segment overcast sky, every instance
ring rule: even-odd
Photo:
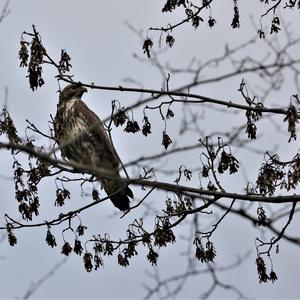
[[[25,69],[20,69],[18,58],[19,42],[23,31],[31,31],[33,23],[41,34],[44,45],[52,58],[59,59],[61,49],[66,49],[72,59],[72,72],[77,80],[111,86],[125,85],[137,86],[127,79],[134,79],[146,88],[161,89],[162,79],[159,71],[148,63],[142,63],[133,57],[135,53],[144,58],[141,39],[129,29],[125,21],[144,33],[151,26],[163,26],[181,19],[182,15],[178,13],[163,15],[161,11],[163,1],[154,0],[108,1],[91,0],[87,1],[59,0],[46,1],[28,0],[11,0],[9,6],[11,13],[0,25],[0,68],[0,102],[4,97],[4,86],[8,88],[8,109],[23,137],[27,118],[43,130],[48,130],[49,115],[56,112],[58,83],[54,78],[55,72],[50,66],[45,66],[44,73],[45,85],[34,92],[30,90]],[[299,249],[282,241],[280,255],[273,260],[281,279],[275,284],[259,285],[256,272],[254,239],[258,234],[249,223],[239,221],[238,217],[231,217],[226,220],[214,239],[219,249],[217,263],[221,265],[233,263],[237,255],[252,251],[249,259],[238,269],[220,276],[229,283],[236,284],[248,297],[265,298],[299,297]],[[141,255],[133,259],[131,265],[126,269],[117,265],[116,258],[105,258],[105,266],[103,270],[88,273],[84,270],[81,257],[72,254],[66,263],[34,293],[34,298],[78,298],[140,298],[146,295],[142,283],[152,284],[145,271],[153,271],[142,248],[137,248]],[[251,12],[257,22],[261,10],[241,2],[241,17],[244,22],[238,31],[231,30],[232,2],[224,0],[214,11],[217,22],[216,28],[212,30],[206,25],[196,31],[190,26],[184,26],[175,33],[176,40],[174,48],[162,54],[162,61],[179,68],[187,66],[193,57],[204,61],[216,55],[222,55],[225,43],[236,46],[256,34],[249,18]],[[17,230],[18,245],[9,248],[5,239],[0,245],[1,298],[23,297],[32,282],[36,282],[63,259],[59,247],[52,249],[45,244],[46,228]],[[121,220],[116,216],[112,216],[114,211],[111,203],[106,203],[81,214],[82,221],[89,229],[89,234],[112,232],[116,238],[124,236],[128,224],[142,215],[137,212]],[[163,127],[157,114],[152,128],[159,130],[148,139],[143,139],[139,136],[125,135],[119,130],[112,131],[116,147],[124,163],[144,154],[162,152],[160,133]],[[15,218],[19,217],[17,204],[14,198],[14,185],[10,178],[12,174],[10,156],[2,151],[0,158],[0,185],[2,197],[0,202],[1,224],[5,224],[3,214],[7,213]],[[141,95],[135,94],[93,90],[85,95],[85,102],[102,118],[109,116],[112,100],[117,99],[125,106],[137,101]],[[161,251],[159,263],[162,278],[182,272],[186,262],[180,254],[187,245],[179,242]],[[41,185],[41,202],[40,217],[35,220],[53,219],[61,211],[53,205],[55,198],[55,184],[53,180]],[[201,87],[197,92],[206,96],[238,99],[239,95],[237,91],[241,78],[236,78],[228,83]],[[205,290],[210,282],[210,278],[198,277],[191,280],[181,296],[185,298],[197,297]],[[82,206],[90,200],[80,196],[80,187],[75,185],[71,188],[72,198],[63,211]],[[289,97],[294,91],[283,90],[273,94],[271,103],[280,106],[288,105]],[[174,88],[188,82],[188,78],[178,76],[171,80],[170,85]],[[202,126],[209,132],[219,127],[219,122],[209,121]],[[174,120],[168,125],[172,134],[178,134],[179,121]],[[234,296],[222,290],[218,290],[212,295],[218,299]],[[246,54],[250,56],[264,56],[259,45]],[[257,171],[260,161],[255,161],[248,169],[250,178]],[[53,229],[60,247],[61,243],[61,229]],[[150,32],[149,37],[153,38],[157,50],[158,34]],[[262,149],[270,140],[266,138],[259,145]],[[135,116],[140,123],[143,116],[141,112]],[[199,138],[195,135],[190,138],[195,144]],[[178,160],[188,163],[187,156]],[[135,190],[135,196],[141,196],[141,191]],[[0,9],[6,1],[0,0]],[[172,159],[163,163],[171,165]],[[178,144],[185,142],[177,138]],[[150,203],[154,206],[158,198]],[[298,146],[291,146],[294,151]],[[180,113],[180,108],[175,112]]]

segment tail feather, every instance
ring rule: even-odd
[[[104,179],[104,180],[100,181],[102,182],[102,186],[114,205],[116,207],[123,211],[127,211],[130,207],[129,205],[130,201],[129,197],[133,199],[133,193],[131,189],[127,185],[122,182]]]

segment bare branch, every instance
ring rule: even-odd
[[[23,295],[22,299],[25,300],[31,298],[34,294],[41,286],[44,282],[46,282],[50,278],[55,275],[55,274],[59,269],[61,267],[67,262],[67,258],[63,258],[60,262],[53,266],[53,268],[47,273],[42,277],[35,282],[32,282],[29,287],[25,294]]]

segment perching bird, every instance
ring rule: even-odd
[[[69,84],[60,93],[59,102],[57,106],[57,112],[54,121],[54,125],[55,137],[63,156],[71,161],[96,168],[103,168],[112,174],[112,176],[119,177],[119,159],[115,150],[101,121],[95,113],[89,109],[85,103],[81,99],[83,93],[87,92],[87,89],[78,84]],[[130,188],[124,182],[103,178],[99,178],[105,191],[115,206],[123,211],[129,209],[129,197],[133,199],[133,194]]]

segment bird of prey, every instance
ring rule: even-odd
[[[119,172],[119,168],[120,160],[108,135],[101,121],[95,113],[89,109],[87,105],[81,100],[82,95],[88,90],[82,86],[77,84],[69,84],[60,92],[59,101],[57,108],[57,112],[54,121],[55,138],[60,148],[63,157],[71,161],[96,168],[101,168],[106,170],[114,177],[120,177]],[[99,179],[105,191],[115,206],[123,211],[129,210],[129,197],[133,199],[133,194],[130,188],[123,182],[102,177]]]

